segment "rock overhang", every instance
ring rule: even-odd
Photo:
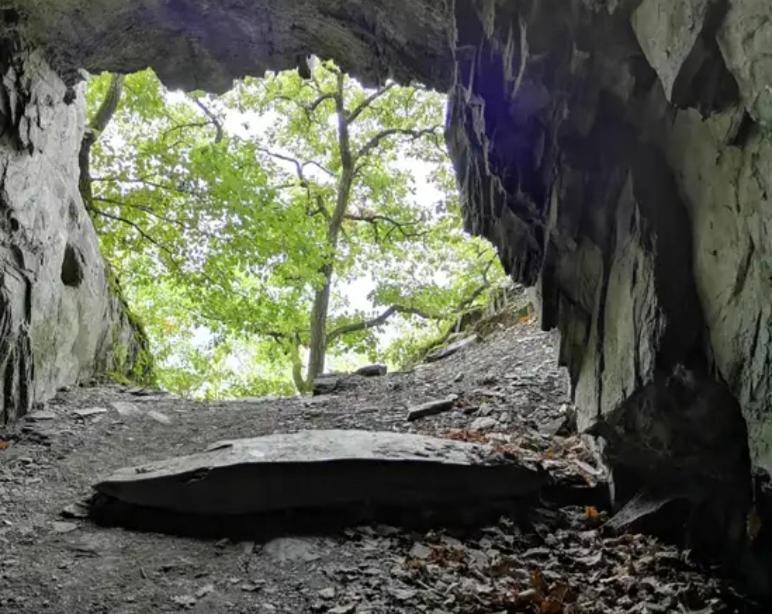
[[[128,3],[117,0],[36,0],[3,0],[7,18],[29,43],[45,48],[52,64],[70,80],[76,80],[78,69],[130,73],[150,66],[169,87],[220,93],[230,89],[233,79],[302,66],[310,54],[337,61],[341,67],[368,84],[392,78],[402,82],[419,81],[441,90],[449,89],[452,79],[451,39],[453,24],[450,2],[346,2],[327,0],[319,2],[263,0],[257,2],[193,0],[142,0]]]

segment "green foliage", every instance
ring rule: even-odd
[[[458,312],[485,299],[479,290],[504,277],[491,247],[462,233],[457,191],[442,141],[443,97],[420,88],[387,86],[374,95],[327,63],[315,63],[312,80],[303,80],[296,71],[240,82],[226,96],[168,94],[150,70],[127,77],[120,109],[92,152],[93,217],[107,258],[119,276],[127,298],[149,333],[160,385],[179,393],[212,398],[292,391],[291,365],[310,343],[309,315],[316,291],[325,283],[324,267],[334,269],[331,306],[328,314],[329,352],[341,356],[354,354],[373,360],[383,357],[389,343],[372,327],[336,335],[340,329],[353,329],[392,306],[401,307],[394,321],[401,338],[388,355],[395,358],[450,323]],[[345,159],[334,92],[340,82],[350,130],[350,148],[356,155],[356,171],[338,243],[330,243],[330,227]],[[90,81],[87,105],[93,114],[107,91],[109,74]]]

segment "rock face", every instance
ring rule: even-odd
[[[769,0],[473,0],[404,2],[235,0],[56,1],[2,0],[7,26],[45,54],[68,83],[75,83],[78,68],[128,70],[151,64],[168,84],[224,90],[233,76],[298,65],[309,52],[332,58],[366,80],[417,78],[436,88],[451,88],[447,134],[464,200],[467,228],[492,240],[513,278],[539,289],[543,325],[562,331],[561,362],[570,369],[581,425],[605,437],[607,455],[621,483],[647,484],[657,472],[652,467],[670,467],[672,485],[707,477],[693,472],[707,458],[711,479],[739,484],[738,511],[750,507],[750,474],[772,472],[772,204],[772,64],[769,59],[772,33]],[[23,359],[31,342],[22,333],[10,338],[6,371],[25,373],[31,368]],[[51,111],[63,126],[70,107],[60,104]],[[639,442],[646,442],[646,459],[638,458]],[[59,157],[47,161],[56,170]]]
[[[105,266],[99,253],[96,235],[79,195],[77,154],[84,129],[83,108],[72,101],[71,92],[38,53],[14,53],[6,46],[0,50],[0,126],[0,248],[4,260],[0,274],[0,362],[3,392],[0,396],[0,425],[27,413],[33,404],[51,397],[58,387],[131,366],[140,350],[128,313],[120,300],[112,296]]]
[[[719,438],[741,458],[745,440],[741,412],[747,423],[751,456],[757,469],[772,469],[770,426],[772,422],[772,310],[765,298],[772,290],[772,209],[770,205],[772,142],[768,135],[769,76],[761,48],[770,36],[762,2],[644,1],[561,9],[556,2],[529,3],[531,10],[468,11],[459,18],[456,85],[453,95],[450,142],[466,202],[468,227],[494,241],[514,277],[540,288],[544,326],[558,326],[562,333],[561,361],[570,369],[583,427],[617,414],[634,421],[653,404],[663,410],[659,418],[642,428],[668,431],[654,442],[662,459],[680,455],[669,443],[681,435],[699,447],[701,438]],[[702,387],[692,398],[680,398],[676,381],[681,370]],[[701,418],[687,430],[680,426],[697,403]],[[732,469],[742,475],[742,462]]]

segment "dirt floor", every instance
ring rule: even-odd
[[[544,502],[516,515],[462,530],[437,525],[418,530],[373,523],[319,536],[281,536],[270,540],[244,541],[191,539],[101,527],[83,516],[78,503],[90,496],[92,484],[117,468],[202,450],[217,440],[315,428],[341,428],[417,432],[464,440],[489,442],[511,453],[540,462],[562,484],[580,485],[588,495],[604,477],[588,445],[566,431],[571,412],[565,375],[555,368],[555,338],[524,324],[498,332],[452,356],[409,372],[373,378],[345,377],[336,393],[310,398],[249,400],[206,405],[148,391],[111,386],[63,391],[37,415],[0,436],[0,612],[112,613],[193,612],[355,614],[397,612],[443,613],[570,612],[747,612],[753,608],[717,576],[697,569],[687,554],[642,535],[609,536],[603,532],[602,498],[561,506]],[[454,393],[459,398],[452,410],[408,423],[408,407]]]

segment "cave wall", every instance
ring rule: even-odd
[[[686,484],[701,483],[732,495],[741,511],[752,505],[750,474],[772,472],[772,206],[770,202],[772,107],[772,10],[767,0],[383,0],[376,2],[333,0],[140,0],[129,3],[118,0],[0,0],[7,26],[32,48],[38,48],[69,87],[80,79],[78,69],[128,71],[151,65],[168,85],[223,91],[234,77],[302,65],[308,53],[332,58],[367,82],[417,79],[450,93],[446,139],[457,170],[468,229],[493,241],[512,277],[539,290],[543,326],[561,330],[560,361],[570,369],[581,427],[602,437],[609,462],[624,482]],[[61,121],[78,107],[56,104]],[[10,345],[21,357],[26,343],[21,336]],[[62,160],[57,154],[45,162],[63,173]],[[87,262],[99,261],[90,250]]]
[[[453,95],[450,143],[465,197],[468,228],[493,240],[514,277],[539,287],[544,326],[558,326],[562,333],[561,361],[571,370],[582,426],[589,429],[600,420],[615,426],[629,420],[620,437],[655,438],[651,424],[629,424],[653,395],[667,400],[653,424],[668,424],[669,436],[649,443],[663,458],[697,453],[691,447],[706,446],[704,458],[724,458],[719,452],[731,444],[728,433],[743,436],[743,425],[732,416],[740,409],[747,423],[753,465],[768,472],[772,469],[772,307],[772,234],[770,114],[772,110],[772,8],[765,0],[715,1],[543,2],[457,4],[457,77]],[[673,402],[680,411],[665,411]]]
[[[129,369],[141,349],[136,332],[122,301],[114,295],[98,246],[96,234],[79,195],[77,156],[84,130],[83,92],[69,89],[38,52],[19,51],[12,42],[0,45],[0,251],[3,260],[0,270],[0,425],[14,420],[53,395],[56,389],[119,369]]]

